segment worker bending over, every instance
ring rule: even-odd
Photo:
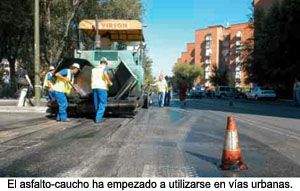
[[[78,63],[74,63],[71,67],[70,69],[64,69],[55,74],[56,79],[56,83],[53,85],[54,95],[59,107],[59,110],[57,116],[57,121],[67,122],[71,120],[68,119],[67,112],[67,106],[68,106],[66,94],[69,95],[73,87],[74,79],[74,75],[77,74],[80,70],[80,66]],[[76,89],[73,90],[77,91]]]

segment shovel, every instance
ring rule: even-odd
[[[70,81],[69,83],[75,91],[80,97],[87,97],[87,93],[83,90],[82,90],[78,84],[74,84],[74,86]]]

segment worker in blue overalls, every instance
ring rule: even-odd
[[[57,116],[57,121],[67,122],[70,121],[67,116],[67,106],[68,106],[66,94],[69,95],[73,87],[74,79],[74,75],[78,73],[80,70],[80,66],[78,63],[74,63],[71,67],[70,69],[64,69],[55,74],[56,80],[55,84],[53,85],[54,95],[56,100],[59,107],[59,110]]]
[[[112,83],[108,74],[108,63],[107,59],[105,57],[101,58],[100,63],[99,65],[92,69],[91,82],[91,87],[93,91],[94,105],[96,115],[95,117],[95,121],[96,123],[103,122],[103,117],[105,110],[105,109],[107,102],[107,96],[108,86],[112,86]]]

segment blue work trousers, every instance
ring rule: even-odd
[[[95,121],[96,122],[98,122],[102,120],[105,110],[105,108],[107,104],[107,90],[101,89],[93,89],[94,106],[96,114]]]
[[[55,99],[54,91],[52,91],[48,90],[47,95],[48,93],[47,97],[47,101],[51,101]]]
[[[159,107],[163,107],[164,105],[165,96],[165,92],[159,92],[158,95],[158,99]]]
[[[57,115],[57,120],[59,121],[63,121],[67,120],[67,105],[68,107],[67,99],[65,93],[61,92],[54,91],[54,96],[56,99],[57,103],[59,107],[59,111]]]

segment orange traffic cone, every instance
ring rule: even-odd
[[[248,168],[246,164],[242,162],[242,155],[239,142],[238,135],[237,127],[233,116],[229,116],[227,119],[227,125],[226,136],[223,151],[222,159],[222,163],[220,167],[223,170],[247,170]]]

